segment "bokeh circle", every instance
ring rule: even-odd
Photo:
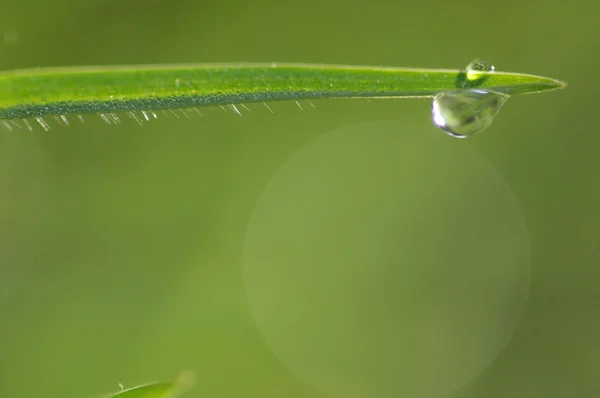
[[[455,140],[441,134],[418,134],[405,129],[397,122],[379,122],[349,126],[322,136],[295,153],[270,179],[252,214],[244,245],[244,267],[246,292],[255,321],[269,348],[291,371],[322,392],[338,398],[359,397],[381,398],[394,397],[430,398],[443,396],[471,382],[494,361],[513,335],[524,309],[529,289],[530,235],[519,204],[511,189],[491,164],[462,140]]]

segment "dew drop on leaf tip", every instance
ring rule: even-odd
[[[432,116],[434,124],[453,137],[464,138],[484,130],[490,126],[499,110],[509,97],[507,95],[484,89],[468,88],[481,82],[491,72],[495,72],[495,67],[490,62],[480,59],[475,59],[466,66],[463,76],[467,80],[458,85],[463,89],[439,93],[435,96],[432,105]]]

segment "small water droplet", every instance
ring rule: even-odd
[[[458,75],[456,81],[456,88],[473,88],[481,86],[495,70],[495,67],[487,61],[479,59],[475,59],[468,64],[464,71],[461,71]]]
[[[475,59],[468,64],[466,68],[466,75],[467,79],[471,81],[480,79],[485,76],[485,73],[482,74],[481,72],[494,72],[495,68],[490,62],[483,60],[479,59]]]
[[[460,138],[464,138],[468,136],[479,132],[490,126],[499,110],[509,97],[506,95],[487,90],[479,89],[465,89],[461,90],[443,92],[435,96],[432,105],[432,115],[434,123],[449,135]]]

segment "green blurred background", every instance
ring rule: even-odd
[[[600,395],[600,292],[597,281],[600,276],[600,141],[595,114],[600,26],[594,1],[469,2],[305,1],[300,2],[155,0],[3,1],[0,16],[0,69],[40,66],[198,62],[299,62],[449,68],[462,68],[475,56],[493,61],[497,69],[555,77],[570,83],[565,91],[510,99],[489,131],[465,140],[451,139],[430,123],[430,104],[424,100],[334,100],[309,103],[275,103],[273,115],[265,107],[251,104],[242,117],[217,109],[205,109],[205,118],[164,117],[141,127],[130,119],[117,126],[104,124],[98,116],[87,116],[85,125],[0,133],[0,396],[14,398],[49,397],[82,398],[154,380],[171,379],[184,369],[195,369],[199,382],[189,397],[456,397],[588,397]]]

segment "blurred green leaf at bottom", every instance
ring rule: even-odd
[[[102,398],[111,398],[115,397],[122,398],[175,398],[180,396],[192,387],[194,383],[194,378],[187,373],[182,375],[174,382],[163,382],[147,384],[123,390],[113,394],[104,395]]]

